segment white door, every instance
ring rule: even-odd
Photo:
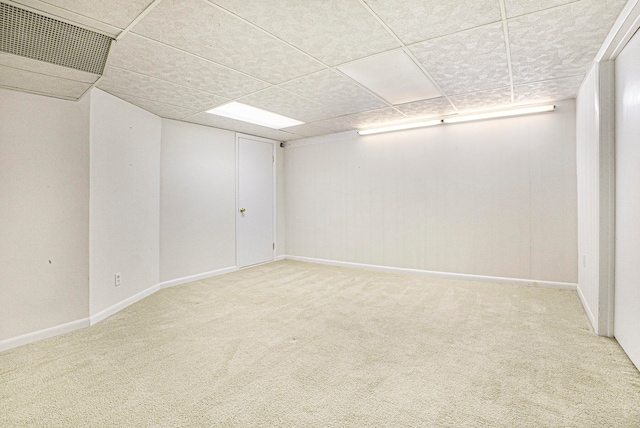
[[[273,260],[274,256],[274,194],[273,177],[274,143],[252,139],[248,137],[238,137],[238,199],[237,214],[237,267],[244,267]]]
[[[640,369],[640,119],[640,32],[632,38],[616,60],[616,102],[616,216],[615,279],[614,335],[636,366]]]

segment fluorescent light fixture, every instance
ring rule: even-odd
[[[554,111],[555,109],[555,105],[543,105],[545,106],[540,106],[508,110],[493,112],[471,115],[453,117],[444,119],[444,123],[457,123],[461,122],[481,120],[485,119],[505,117],[538,113]]]
[[[427,121],[418,122],[396,125],[389,126],[366,130],[357,131],[359,135],[368,135],[387,132],[410,129],[426,127],[438,125],[444,122],[440,119]]]
[[[358,135],[367,135],[394,131],[411,129],[438,125],[442,123],[455,123],[494,118],[506,117],[554,111],[556,105],[545,105],[539,106],[492,112],[470,115],[453,117],[441,119],[386,126],[365,130],[358,131]]]
[[[246,122],[275,129],[280,129],[303,124],[303,122],[284,116],[241,103],[237,102],[232,102],[207,111],[208,113]]]
[[[442,95],[425,74],[411,58],[401,49],[356,61],[339,67],[337,69],[380,96],[393,105],[403,104],[415,101],[439,97]]]

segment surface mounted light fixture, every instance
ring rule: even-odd
[[[359,135],[368,135],[380,133],[418,128],[433,126],[443,123],[442,119],[433,120],[427,121],[396,125],[382,127],[373,129],[357,131]]]
[[[303,124],[303,122],[284,116],[241,103],[237,102],[232,102],[207,111],[208,113],[225,117],[275,129],[280,129]]]
[[[546,105],[544,106],[540,106],[525,108],[493,112],[472,115],[453,117],[444,119],[444,123],[455,123],[478,120],[513,116],[530,114],[554,111],[555,109],[555,105]]]

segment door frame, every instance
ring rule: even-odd
[[[238,236],[239,200],[239,142],[240,138],[267,143],[272,145],[272,193],[273,199],[272,206],[273,210],[272,221],[272,234],[273,232],[272,240],[273,244],[272,257],[267,263],[275,261],[277,252],[277,232],[276,228],[277,224],[277,209],[276,204],[277,198],[276,191],[277,193],[276,172],[277,152],[276,148],[279,142],[274,140],[236,132],[235,135],[235,149],[236,155],[235,170],[235,214],[234,218],[235,224],[235,264],[238,269],[244,269],[238,266],[238,261],[239,241]],[[251,267],[256,265],[246,266]]]

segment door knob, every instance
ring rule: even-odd
[[[247,210],[245,208],[241,208],[240,211],[242,213],[243,213]]]

